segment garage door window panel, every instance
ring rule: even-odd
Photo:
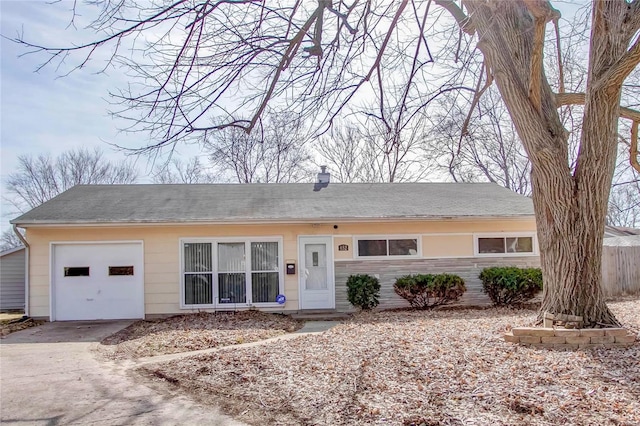
[[[134,266],[109,266],[108,268],[108,272],[109,276],[133,276],[134,274]]]
[[[64,267],[64,277],[86,277],[90,276],[90,267]]]

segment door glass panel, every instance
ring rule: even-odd
[[[326,252],[326,244],[305,244],[305,289],[310,290],[323,290],[327,289],[327,275]]]

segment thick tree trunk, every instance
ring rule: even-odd
[[[582,316],[587,326],[618,325],[617,321],[606,305],[601,287],[601,255],[606,211],[615,162],[621,86],[625,76],[620,64],[633,34],[629,28],[624,32],[625,9],[623,1],[594,1],[588,80],[581,141],[576,170],[570,170],[566,133],[561,124],[554,98],[541,66],[541,41],[536,39],[545,33],[539,28],[557,12],[538,0],[491,1],[464,0],[480,40],[478,45],[484,55],[532,164],[532,184],[544,283],[542,313],[546,311]]]

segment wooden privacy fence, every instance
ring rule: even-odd
[[[605,242],[603,249],[602,269],[603,277],[602,285],[605,296],[610,297],[628,294],[636,294],[640,293],[640,244],[636,245],[609,245]]]

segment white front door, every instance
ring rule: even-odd
[[[299,270],[300,284],[300,309],[333,309],[335,305],[332,241],[331,237],[300,237],[299,242],[299,262],[300,266]]]

